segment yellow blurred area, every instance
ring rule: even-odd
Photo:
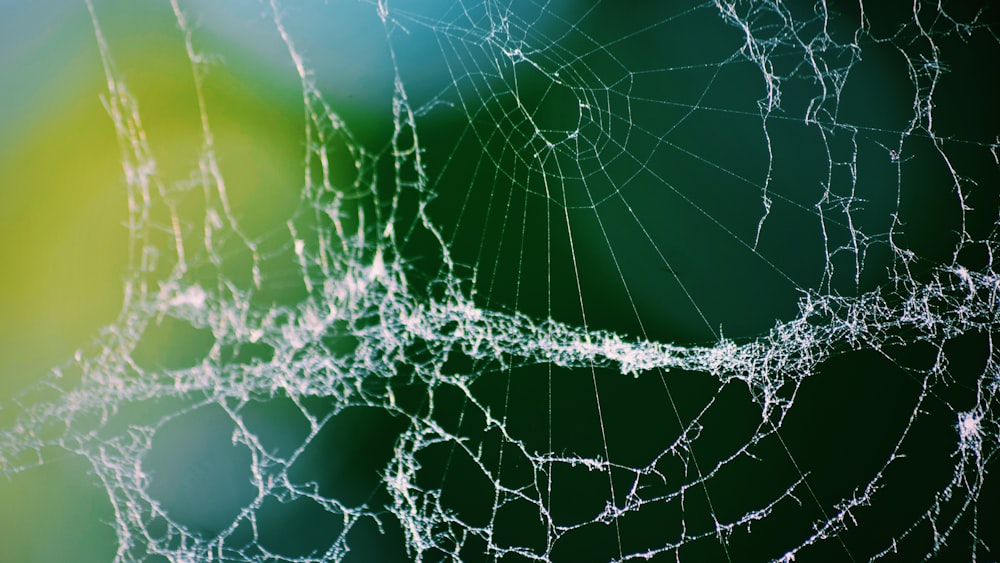
[[[59,91],[32,92],[38,100],[20,120],[24,125],[5,128],[0,156],[0,304],[4,353],[0,365],[4,375],[0,396],[6,398],[87,343],[99,327],[115,319],[121,304],[122,282],[127,263],[126,188],[114,126],[101,101],[105,86],[95,39],[77,30],[59,34],[90,42],[61,46],[63,66],[38,69]],[[227,54],[205,76],[205,96],[221,168],[235,213],[249,234],[281,228],[295,207],[301,183],[302,121],[297,83],[286,75],[283,82]],[[190,64],[184,51],[183,37],[171,18],[133,13],[116,15],[106,28],[117,71],[139,103],[143,126],[156,160],[160,180],[168,190],[181,192],[177,198],[198,208],[203,198],[201,185],[193,185],[204,142]],[[85,12],[65,25],[90,27]]]
[[[7,108],[0,137],[0,405],[7,405],[16,392],[42,379],[49,369],[65,362],[119,314],[128,259],[127,193],[114,124],[100,101],[107,87],[89,16],[80,1],[58,17],[44,14],[51,6],[20,9],[16,18],[0,5],[0,20],[28,22],[22,18],[49,18],[23,44],[3,43],[4,83],[0,100]],[[302,179],[303,127],[300,89],[291,69],[280,77],[241,58],[239,51],[201,32],[195,47],[222,56],[205,74],[205,97],[219,159],[235,214],[251,237],[282,229],[297,205]],[[97,6],[118,74],[138,102],[146,135],[155,156],[161,184],[194,209],[204,207],[202,186],[193,183],[203,148],[200,114],[183,36],[165,3],[117,3]],[[113,558],[115,542],[110,524],[113,518],[104,490],[95,486],[84,461],[62,453],[63,458],[46,459],[46,465],[0,483],[0,561],[107,561]],[[199,238],[200,217],[188,217],[194,226],[186,234],[194,244]],[[165,249],[161,258],[169,264],[173,259]],[[0,417],[10,423],[11,409]]]

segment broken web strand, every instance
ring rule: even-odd
[[[316,303],[306,303],[283,318],[276,316],[257,320],[250,311],[233,325],[214,324],[218,335],[238,341],[245,339],[285,340],[293,347],[308,346],[311,338],[327,330],[332,319],[321,315],[335,301],[337,314],[352,315],[377,311],[377,318],[385,324],[375,329],[358,325],[350,326],[367,346],[353,358],[344,359],[351,368],[339,371],[337,375],[348,379],[356,372],[378,377],[392,370],[398,347],[416,335],[438,354],[459,344],[467,354],[489,366],[499,358],[508,358],[507,362],[543,363],[549,366],[578,367],[591,372],[597,367],[610,366],[624,374],[636,374],[663,367],[711,373],[724,382],[740,380],[756,391],[766,422],[777,412],[777,429],[794,399],[781,389],[784,380],[789,377],[795,382],[794,389],[825,360],[847,349],[861,347],[880,350],[897,341],[914,342],[922,340],[940,346],[950,337],[981,330],[995,330],[995,300],[996,276],[988,271],[970,272],[957,267],[957,258],[953,259],[954,268],[943,268],[929,283],[918,283],[915,275],[902,276],[902,290],[893,295],[865,294],[857,298],[809,294],[800,305],[800,320],[778,324],[768,336],[742,344],[726,341],[710,347],[676,347],[657,344],[646,339],[632,341],[610,333],[588,330],[587,325],[577,328],[551,321],[538,322],[516,312],[498,312],[481,309],[455,289],[440,300],[423,300],[408,293],[397,251],[406,244],[396,236],[398,225],[395,213],[399,206],[394,198],[387,219],[378,218],[380,206],[375,206],[375,228],[359,228],[357,240],[336,225],[337,237],[321,231],[317,233],[315,249],[292,223],[288,226],[296,253],[300,258],[307,287],[329,287],[330,294],[309,291]],[[117,407],[149,397],[207,395],[209,399],[200,401],[165,418],[151,428],[137,428],[117,441],[72,445],[73,440],[86,438],[70,425],[67,438],[55,440],[64,447],[78,450],[94,462],[95,468],[116,504],[116,526],[122,546],[118,554],[121,560],[140,559],[143,548],[167,554],[176,561],[199,557],[265,559],[271,557],[296,560],[265,552],[258,546],[235,552],[224,550],[226,532],[213,541],[204,541],[178,521],[171,524],[171,535],[185,545],[171,548],[149,535],[146,528],[149,518],[131,506],[150,507],[158,516],[168,516],[146,492],[141,472],[133,467],[152,446],[151,435],[169,419],[183,416],[202,405],[226,403],[228,397],[267,396],[277,386],[294,400],[313,394],[339,392],[312,379],[317,378],[315,368],[301,362],[286,370],[274,365],[229,379],[221,378],[210,370],[193,369],[186,373],[169,374],[160,385],[145,372],[137,382],[115,377],[126,372],[107,368],[128,363],[128,351],[141,336],[144,325],[130,323],[169,315],[184,318],[193,323],[205,323],[204,310],[214,308],[228,315],[246,308],[247,301],[241,291],[231,291],[231,285],[223,283],[215,292],[184,283],[185,266],[173,267],[158,293],[142,282],[135,283],[137,298],[127,302],[124,335],[131,335],[131,345],[109,346],[97,361],[79,360],[94,386],[65,394],[63,402],[27,411],[22,429],[5,435],[4,453],[16,454],[21,449],[38,447],[38,439],[25,434],[23,428],[41,429],[60,417],[97,409],[105,414],[103,424],[115,415]],[[400,415],[412,419],[412,429],[397,442],[394,466],[399,473],[385,475],[397,496],[396,514],[408,532],[408,544],[414,556],[433,553],[433,549],[445,550],[441,537],[433,532],[440,523],[449,523],[453,529],[472,535],[493,533],[492,525],[481,530],[452,514],[435,500],[440,491],[427,491],[414,484],[419,465],[415,454],[434,441],[445,440],[459,447],[467,439],[436,426],[435,419],[401,410]],[[974,500],[985,475],[985,461],[995,456],[995,421],[991,421],[995,389],[987,384],[996,377],[996,365],[990,340],[990,359],[979,381],[976,407],[959,415],[955,427],[960,453],[954,480],[941,494],[938,502],[943,505],[958,490],[971,489],[959,514],[975,508]],[[127,147],[126,157],[136,159],[137,164],[127,168],[130,188],[139,188],[135,206],[139,218],[132,232],[155,238],[162,226],[152,225],[148,214],[155,200],[170,207],[172,198],[162,187],[151,191],[148,186],[156,186],[149,149],[142,144],[143,136],[138,114],[119,81],[109,80],[109,106],[124,108],[119,118],[111,111]],[[344,514],[350,523],[361,517],[372,517],[374,512],[366,508],[350,509],[288,481],[287,469],[295,459],[276,460],[252,439],[253,433],[245,429],[240,434],[253,454],[263,456],[253,462],[254,473],[275,462],[280,469],[270,468],[255,479],[265,492],[246,507],[236,521],[253,520],[264,496],[272,494],[307,496],[323,503],[333,512]],[[426,183],[419,160],[420,149],[416,142],[417,124],[399,81],[393,122],[397,125],[395,140],[413,135],[413,147],[393,142],[392,159],[406,173],[396,177],[394,197],[402,198],[407,190],[420,190]],[[815,534],[789,553],[788,560],[802,547],[816,543],[847,529],[852,522],[852,512],[877,499],[876,489],[883,476],[880,471],[862,492],[845,500],[833,517],[826,516]],[[505,440],[521,449],[521,454],[538,466],[558,464],[589,464],[611,475],[614,465],[610,459],[592,459],[554,452],[552,447],[541,456],[526,450],[516,437],[505,434]],[[685,545],[719,533],[720,526],[730,530],[738,526],[767,516],[772,504],[747,513],[734,524],[717,524],[716,529],[684,535],[678,544],[663,546],[662,552],[678,552]],[[933,389],[941,378],[948,378],[942,359],[927,373],[915,373],[925,387],[904,436],[915,421],[920,404],[935,396]],[[186,254],[179,224],[185,220],[171,207],[169,225],[165,232],[175,241],[176,264],[185,265],[198,258]],[[325,147],[323,139],[330,123],[338,123],[332,111],[324,108],[308,110],[307,127],[315,127],[318,147]],[[306,108],[320,108],[320,98],[286,38],[302,78],[306,98]],[[710,471],[697,470],[696,479],[678,489],[681,497],[693,486],[704,487],[728,461],[724,459]],[[417,367],[421,374],[437,384],[445,383],[439,357]],[[316,419],[305,407],[299,406],[312,431],[298,450],[303,450],[330,417]],[[350,528],[349,524],[334,546],[317,560],[338,560],[347,552],[343,549]],[[957,517],[951,522],[944,521],[935,535],[934,551],[941,547],[954,528]],[[203,182],[215,191],[222,187],[209,155]],[[345,260],[323,250],[332,246],[330,240],[340,241],[340,246],[358,244]],[[360,404],[394,410],[387,396],[364,396]],[[239,236],[232,217],[228,226],[209,221],[206,240],[217,230],[231,231]],[[940,507],[936,505],[927,511],[923,520],[937,527]],[[148,260],[161,247],[143,243],[140,262]],[[640,506],[622,508],[612,501],[610,518],[617,523],[621,511],[638,510]],[[475,410],[488,411],[488,407],[476,403],[475,393],[466,386],[463,390]],[[457,557],[461,550],[462,534],[455,534],[449,552]],[[434,224],[422,208],[426,200],[420,200],[419,223],[426,227]],[[227,408],[228,416],[240,427],[242,417],[238,408]],[[752,440],[729,459],[750,448],[764,433],[757,431]],[[163,270],[152,267],[132,270],[149,274],[153,278]],[[803,477],[786,491],[787,498],[794,498],[796,485],[807,480]],[[329,186],[328,163],[323,162],[323,185]],[[503,430],[505,421],[489,417],[489,424]],[[656,470],[654,463],[646,468],[618,467],[625,471]],[[503,489],[500,477],[493,477],[493,487],[497,492]],[[321,148],[309,153],[322,162],[325,154]],[[337,225],[336,217],[325,207],[321,219],[328,217]],[[276,26],[285,35],[274,3]],[[441,278],[457,284],[450,270]],[[380,10],[385,16],[392,12],[390,8],[382,3]],[[995,242],[995,232],[984,242],[992,247]],[[578,286],[576,295],[582,302],[584,293]],[[714,397],[702,410],[706,413],[714,403]],[[694,418],[690,428],[697,427],[700,415]],[[574,271],[573,277],[579,284],[582,275]],[[476,452],[465,448],[465,455],[478,456]],[[939,140],[934,142],[943,152],[944,142]],[[827,251],[827,265],[835,251]],[[193,64],[199,61],[188,48]],[[366,290],[375,293],[379,298],[366,296]],[[447,257],[448,249],[442,242],[442,251]],[[356,146],[356,142],[348,138],[347,145]],[[618,553],[621,557],[643,555]],[[962,200],[961,187],[959,182],[956,187]],[[481,470],[491,471],[481,461]],[[340,260],[341,266],[326,265]],[[178,14],[179,24],[184,27],[183,18]],[[896,459],[895,451],[886,467]],[[342,289],[354,285],[354,292]],[[387,349],[390,356],[379,357]],[[507,548],[496,547],[498,554]],[[898,539],[907,539],[909,531]],[[200,64],[195,64],[196,78]],[[209,109],[202,107],[203,117]],[[342,405],[352,404],[347,398]],[[306,186],[313,186],[307,177]],[[255,337],[255,331],[265,333]],[[104,379],[97,378],[104,371]],[[553,251],[549,250],[551,264]]]

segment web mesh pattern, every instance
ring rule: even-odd
[[[191,64],[202,123],[202,154],[192,187],[168,186],[160,177],[133,98],[101,30],[100,6],[88,2],[107,75],[106,105],[119,139],[128,191],[130,260],[122,313],[87,349],[3,407],[17,422],[0,431],[0,472],[15,479],[59,450],[86,457],[113,508],[118,561],[333,561],[373,558],[375,544],[410,560],[851,560],[996,557],[1000,498],[990,477],[1000,444],[998,421],[998,220],[997,13],[985,7],[917,1],[901,10],[844,3],[715,2],[622,8],[558,3],[378,1],[365,6],[383,24],[394,80],[385,136],[373,145],[325,97],[276,0],[261,5],[300,80],[304,123],[301,205],[281,229],[260,235],[245,230],[230,203],[202,85],[213,78],[185,5],[170,1]],[[221,429],[233,465],[204,467],[212,483],[235,483],[232,494],[216,491],[214,516],[193,515],[171,500],[163,451],[172,438],[195,471],[198,438]],[[175,365],[150,364],[139,358],[145,337],[166,323],[200,334],[207,344]],[[334,432],[354,432],[375,461],[368,466],[328,443]],[[282,521],[303,521],[320,531],[309,542],[281,539]],[[330,484],[327,464],[357,463],[368,477]]]

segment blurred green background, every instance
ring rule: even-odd
[[[14,393],[35,382],[95,336],[97,328],[112,321],[120,309],[126,259],[126,203],[115,133],[98,97],[103,87],[100,61],[86,9],[82,2],[27,3],[7,1],[0,3],[0,203],[0,399],[6,404]],[[14,478],[0,480],[0,562],[107,561],[113,559],[115,542],[110,504],[83,459],[64,456]]]
[[[759,217],[759,189],[733,177],[761,178],[766,172],[760,120],[752,111],[764,91],[753,67],[735,65],[714,78],[715,66],[687,69],[687,63],[716,63],[743,40],[709,8],[665,32],[641,37],[617,51],[631,67],[659,64],[649,53],[667,53],[679,73],[636,79],[630,107],[613,105],[614,113],[663,131],[677,116],[638,99],[694,104],[706,83],[716,84],[705,104],[744,112],[694,115],[664,139],[721,163],[722,172],[652,139],[634,135],[629,151],[650,158],[637,181],[615,186],[629,171],[614,167],[608,183],[592,167],[586,188],[623,193],[635,217],[615,200],[599,208],[603,227],[585,199],[572,213],[578,265],[591,326],[640,333],[618,277],[625,277],[651,339],[709,343],[720,324],[728,337],[753,336],[794,315],[798,290],[757,256],[712,224],[715,219],[747,239]],[[82,1],[0,2],[0,404],[70,357],[119,313],[127,256],[125,185],[113,125],[101,104],[104,76],[90,18]],[[201,5],[191,15],[197,49],[216,56],[206,80],[206,103],[235,212],[251,235],[279,231],[296,208],[302,183],[303,121],[299,80],[260,3],[231,0]],[[525,204],[526,230],[499,231],[499,202],[510,200],[503,181],[483,186],[469,182],[470,169],[485,155],[525,156],[518,134],[493,138],[497,145],[455,139],[466,119],[452,93],[421,133],[431,170],[442,171],[448,158],[463,162],[436,177],[441,198],[433,206],[460,263],[478,268],[481,301],[500,309],[513,307],[541,319],[554,296],[557,319],[578,323],[578,294],[567,234],[543,222],[538,197]],[[825,367],[802,397],[785,439],[827,502],[841,498],[878,468],[913,404],[916,385],[896,364],[875,355],[856,354]],[[95,5],[118,72],[137,100],[164,185],[184,185],[196,168],[202,141],[190,66],[169,3],[114,0]],[[552,407],[567,450],[594,451],[605,429],[623,457],[636,464],[668,447],[675,428],[651,437],[671,423],[660,381],[599,373],[608,423],[596,420],[590,374],[557,373],[551,400],[538,367],[484,376],[475,391],[500,406],[512,380],[525,435],[542,440],[546,423],[530,419]],[[110,561],[116,545],[109,502],[82,460],[66,455],[0,484],[0,561]],[[383,147],[391,124],[392,77],[383,29],[371,6],[362,2],[287,2],[289,30],[315,72],[321,89],[367,147]],[[165,429],[149,462],[161,471],[153,492],[183,520],[210,531],[244,495],[246,452],[227,446],[231,421],[209,408]],[[893,139],[906,124],[911,93],[903,62],[891,46],[871,48],[853,71],[861,88],[842,93],[841,119],[882,129],[862,148],[862,192],[871,215],[858,214],[864,230],[883,234],[894,199],[895,165],[879,142]],[[815,216],[777,204],[760,251],[804,288],[817,287],[825,256]],[[953,205],[940,167],[909,166],[901,206],[920,254],[936,258],[954,247],[938,211]],[[822,188],[827,157],[799,121],[777,122],[771,129],[779,152],[773,189],[804,205],[815,203]],[[379,456],[400,422],[352,412],[335,420],[315,462],[336,489],[337,463],[365,458],[359,437],[376,428]],[[435,97],[449,69],[427,57],[427,31],[414,27],[399,39],[402,75],[416,103]],[[723,451],[756,421],[746,396],[728,387],[712,411],[703,447]],[[507,111],[522,102],[539,106],[571,101],[565,116],[550,112],[552,129],[571,129],[578,109],[570,92],[547,95],[541,76],[527,76],[515,101],[506,85],[472,94]],[[591,15],[592,41],[604,44],[663,15],[652,2],[627,13],[609,3]],[[750,554],[771,554],[767,539],[788,540],[787,526],[808,526],[809,519],[796,512],[782,515],[744,544]],[[698,408],[718,389],[696,374],[671,383],[672,390]],[[737,467],[718,486],[735,514],[747,510],[745,475]],[[771,499],[797,476],[785,465],[773,474],[753,476]],[[581,66],[612,82],[621,68],[594,49]],[[885,247],[873,250],[862,286],[885,282]],[[567,548],[584,557],[608,549],[611,540],[598,534]],[[576,476],[568,482],[603,502],[607,481]],[[525,123],[503,121],[512,111],[477,122],[480,131],[515,130]],[[144,344],[153,356],[178,344],[168,329]],[[523,187],[541,193],[539,172],[511,166]],[[308,526],[306,511],[272,509],[267,517]],[[264,413],[283,424],[297,417],[294,407],[279,404]],[[653,512],[633,528],[653,537],[662,523]],[[447,488],[457,506],[466,500],[460,471]],[[483,213],[463,225],[454,221],[459,202]],[[948,450],[950,434],[931,432],[928,450]],[[568,35],[564,46],[584,53],[594,47],[579,35]],[[702,31],[708,24],[724,31],[706,47]],[[693,198],[709,210],[708,217],[696,213],[678,194]],[[276,542],[322,545],[321,539],[289,536]],[[927,142],[913,141],[913,154],[934,157]],[[674,274],[693,292],[696,311],[676,284]],[[582,198],[581,184],[570,180],[560,187]],[[436,247],[402,249],[416,260]],[[720,557],[717,544],[705,541],[705,558]],[[690,519],[706,518],[704,506],[692,505]],[[937,405],[946,431],[953,412]],[[957,81],[942,84],[942,97],[959,89]],[[554,258],[541,242],[554,233]],[[883,538],[853,540],[865,550]],[[808,97],[789,89],[789,106]],[[567,168],[551,172],[569,180],[577,171]],[[553,286],[540,282],[554,264]],[[958,138],[975,137],[969,130],[955,128]],[[429,13],[449,2],[423,4]],[[775,447],[771,459],[785,459],[786,453]],[[528,240],[523,258],[515,249]]]

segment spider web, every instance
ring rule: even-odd
[[[304,120],[300,206],[277,227],[258,233],[244,226],[221,168],[227,148],[216,140],[204,89],[218,63],[201,47],[195,7],[169,2],[191,67],[202,137],[198,167],[182,186],[164,180],[140,119],[142,101],[131,96],[103,31],[101,6],[88,2],[107,79],[105,103],[118,137],[127,188],[130,259],[121,314],[86,350],[4,406],[8,426],[0,431],[0,470],[15,482],[60,450],[86,458],[112,509],[117,561],[564,560],[993,560],[998,545],[997,484],[986,477],[997,462],[998,320],[998,154],[996,13],[985,6],[917,1],[904,9],[838,2],[793,5],[780,2],[639,3],[624,12],[608,3],[390,2],[323,5],[381,23],[391,79],[380,114],[371,119],[341,108],[294,33],[298,13],[272,0],[259,6],[299,83]],[[159,352],[163,328],[191,334],[198,345]]]

